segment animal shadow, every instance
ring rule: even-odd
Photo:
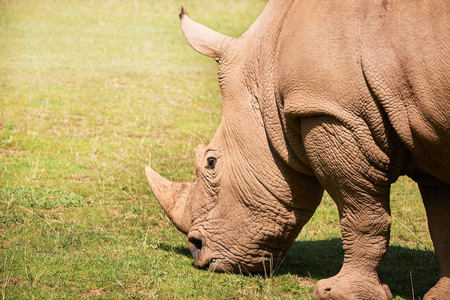
[[[167,252],[171,252],[188,257],[192,258],[191,252],[190,252],[189,248],[181,246],[172,246],[168,244],[164,243],[159,243],[157,248],[163,250]]]
[[[423,298],[423,295],[438,281],[439,269],[433,250],[427,250],[413,249],[391,244],[380,268],[380,276],[384,282],[388,284],[394,297],[399,296],[408,299],[414,299]],[[278,275],[289,274],[295,274],[301,277],[307,277],[317,280],[333,276],[339,272],[343,262],[343,256],[342,241],[339,237],[330,240],[312,241],[295,241],[278,271]]]
[[[437,261],[433,251],[429,250],[412,249],[396,245],[391,245],[386,255],[380,268],[380,275],[384,282],[388,284],[394,297],[400,296],[406,299],[419,299],[437,282],[439,271]],[[343,262],[343,256],[342,241],[339,237],[328,240],[312,241],[295,241],[275,275],[280,276],[286,274],[292,274],[302,277],[306,277],[317,280],[333,276],[339,272]],[[179,254],[188,257],[192,257],[188,248],[181,246],[174,247],[164,243],[160,243],[158,248],[165,251]]]

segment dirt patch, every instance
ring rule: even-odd
[[[302,277],[300,277],[299,276],[298,281],[301,286],[311,287],[314,287],[315,283],[310,279]]]
[[[106,292],[104,289],[92,289],[88,292],[83,294],[81,294],[81,296],[86,298],[92,296],[101,296],[107,293]]]
[[[0,154],[3,154],[8,156],[15,155],[24,155],[28,152],[24,150],[20,150],[12,148],[0,148]]]
[[[22,286],[24,282],[25,281],[20,280],[22,279],[16,278],[10,278],[7,284],[7,285]]]
[[[72,182],[92,182],[94,181],[90,178],[86,176],[81,176],[83,177],[71,177],[63,178],[66,180]]]

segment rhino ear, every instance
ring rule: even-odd
[[[186,39],[193,49],[206,56],[214,58],[217,60],[221,55],[226,47],[234,38],[224,35],[213,30],[190,19],[182,6],[179,14],[181,27]]]

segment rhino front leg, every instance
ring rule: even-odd
[[[450,185],[435,180],[435,182],[431,184],[430,183],[424,184],[419,182],[419,186],[427,213],[429,229],[434,246],[440,269],[440,279],[436,285],[425,295],[424,300],[427,299],[440,300],[449,299],[450,291]]]
[[[336,119],[325,116],[318,116],[301,120],[301,128],[306,152],[310,163],[321,183],[336,203],[339,209],[344,252],[344,263],[339,273],[331,278],[320,280],[314,290],[314,297],[321,299],[391,299],[392,295],[387,285],[382,284],[378,274],[378,270],[389,244],[391,218],[389,204],[390,181],[383,168],[387,167],[376,163],[381,161],[373,148],[374,153],[366,153],[361,148],[360,141],[356,139],[353,132]]]

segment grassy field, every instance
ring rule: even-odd
[[[194,149],[199,144],[209,142],[221,120],[221,100],[216,77],[217,66],[213,60],[201,56],[189,47],[180,31],[177,11],[182,4],[194,19],[229,35],[238,36],[244,32],[264,8],[266,1],[260,0],[165,0],[102,1],[98,0],[0,0],[0,291],[3,299],[259,299],[287,298],[310,299],[314,282],[337,273],[343,260],[336,208],[327,195],[312,219],[305,227],[282,265],[274,274],[258,275],[217,274],[194,268],[187,246],[187,239],[175,230],[151,193],[143,174],[143,166],[150,165],[172,181],[194,180]],[[391,246],[381,268],[382,277],[389,284],[396,299],[419,299],[437,280],[438,273],[423,207],[415,184],[403,177],[392,189],[393,224]]]

